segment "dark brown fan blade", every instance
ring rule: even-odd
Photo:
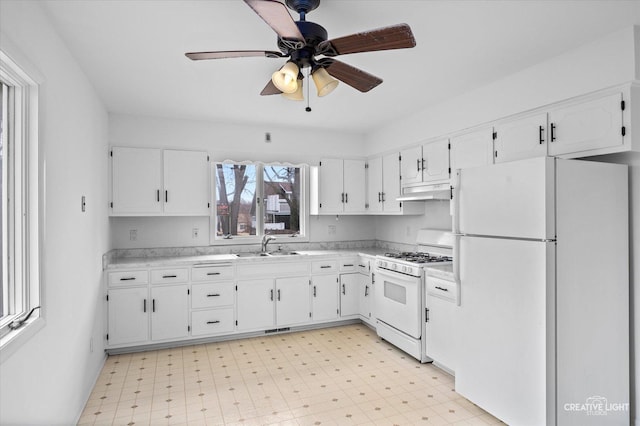
[[[301,48],[304,44],[304,37],[300,32],[295,22],[289,13],[285,5],[275,0],[244,0],[282,39],[301,42]]]
[[[271,78],[268,83],[261,92],[260,95],[264,96],[267,95],[272,95],[279,94],[283,93],[273,84]]]
[[[203,52],[192,52],[184,54],[190,59],[195,60],[222,59],[226,58],[249,57],[260,57],[260,56],[272,58],[280,58],[285,56],[279,52],[273,51],[252,51],[244,50],[242,51],[225,51]]]
[[[410,27],[405,23],[364,32],[354,34],[334,39],[327,40],[319,44],[316,53],[328,56],[334,56],[354,53],[385,50],[409,48],[414,47],[416,42]]]
[[[334,59],[326,58],[319,61],[320,64],[325,67],[326,71],[333,77],[362,92],[367,92],[374,88],[383,82],[383,80],[373,75],[352,66],[336,60]]]

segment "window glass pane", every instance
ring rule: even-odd
[[[223,236],[227,235],[240,236],[256,235],[256,166],[249,164],[216,164],[216,187],[217,191],[216,210],[216,236]]]
[[[300,233],[301,169],[297,167],[290,167],[274,165],[265,165],[263,170],[264,192],[264,232],[268,234],[291,234]]]

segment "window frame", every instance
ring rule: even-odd
[[[300,168],[300,210],[299,225],[300,231],[296,234],[269,234],[276,238],[274,244],[284,244],[309,241],[309,200],[308,196],[309,184],[309,166],[305,164],[292,164],[284,162],[273,162],[265,163],[261,162],[224,160],[226,161],[212,161],[211,165],[212,211],[210,218],[210,245],[239,245],[260,244],[265,233],[264,226],[264,204],[265,200],[264,187],[264,168],[269,166],[284,167],[293,167]],[[217,187],[217,164],[250,165],[256,166],[256,235],[246,236],[232,236],[228,238],[216,235],[217,223],[217,204],[218,200]]]
[[[9,89],[9,109],[6,115],[8,121],[3,123],[7,130],[2,132],[7,144],[3,148],[4,152],[10,152],[2,168],[10,171],[5,175],[10,177],[6,186],[9,199],[4,195],[3,209],[7,206],[9,221],[7,226],[10,230],[7,251],[3,251],[3,275],[8,271],[10,293],[9,314],[0,319],[0,363],[6,359],[23,343],[44,326],[44,308],[37,309],[42,305],[43,295],[43,283],[40,266],[43,260],[42,246],[44,215],[39,206],[43,205],[44,196],[42,174],[40,170],[45,166],[40,156],[39,131],[39,83],[42,79],[25,58],[5,39],[0,50],[0,79]],[[23,320],[21,327],[13,329],[8,326]],[[7,259],[6,252],[11,253],[11,257]],[[31,311],[28,320],[24,320]]]

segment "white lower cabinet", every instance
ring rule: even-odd
[[[237,282],[236,308],[237,312],[237,331],[245,331],[271,328],[275,325],[274,312],[274,279],[256,279],[254,280],[245,280]]]
[[[337,319],[339,314],[339,276],[336,274],[331,274],[327,275],[317,275],[312,277],[312,317],[313,321],[325,321]]]
[[[175,339],[188,337],[189,333],[189,290],[188,285],[168,285],[155,287],[151,289],[151,340],[155,341]]]
[[[358,289],[359,295],[359,314],[361,319],[369,324],[373,324],[373,309],[372,296],[373,292],[372,285],[372,277],[370,271],[370,259],[361,258],[359,261],[359,285]]]
[[[108,329],[107,340],[109,345],[121,345],[143,343],[147,342],[149,337],[148,287],[140,287],[109,289],[107,294],[108,314]]]
[[[309,322],[311,318],[311,314],[309,296],[309,291],[310,281],[308,276],[306,277],[297,277],[279,278],[275,280],[276,296],[276,322],[277,326],[285,326],[296,325]]]
[[[359,314],[359,300],[360,274],[358,273],[340,274],[340,316],[345,317],[354,316]]]
[[[191,336],[203,336],[221,334],[227,334],[233,332],[235,328],[235,284],[232,282],[221,282],[217,283],[204,283],[192,284],[191,295]]]

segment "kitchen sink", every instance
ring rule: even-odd
[[[234,254],[238,257],[268,257],[269,255],[268,253],[260,252],[240,252]]]
[[[294,251],[274,251],[267,253],[271,256],[282,256],[299,255],[299,253]]]

